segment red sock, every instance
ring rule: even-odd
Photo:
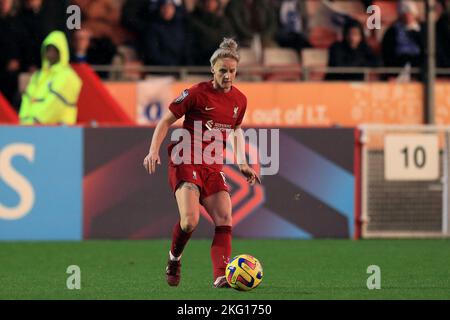
[[[225,268],[229,261],[231,253],[232,227],[230,226],[217,226],[215,229],[215,233],[213,241],[211,247],[211,255],[214,277],[214,281],[217,277],[225,275]]]
[[[173,227],[172,236],[171,252],[175,257],[179,257],[182,253],[186,244],[190,238],[192,234],[192,232],[188,233],[182,230],[180,224],[179,220]]]

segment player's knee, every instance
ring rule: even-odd
[[[222,212],[224,213],[219,213],[215,215],[215,224],[218,226],[231,226],[232,224],[232,218],[231,214],[227,212]]]
[[[199,219],[194,215],[187,215],[187,216],[181,219],[180,225],[182,230],[189,233],[190,232],[195,231],[193,230],[197,227]]]

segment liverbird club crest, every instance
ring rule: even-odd
[[[233,118],[237,118],[238,117],[238,113],[239,107],[235,106],[234,109]]]

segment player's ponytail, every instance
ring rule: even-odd
[[[230,58],[235,59],[238,63],[240,59],[240,57],[238,51],[238,46],[237,42],[233,39],[229,38],[224,38],[218,49],[214,52],[210,60],[211,66],[213,67],[218,59],[223,58]]]

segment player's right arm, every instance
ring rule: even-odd
[[[195,103],[195,97],[198,86],[191,87],[191,89],[183,91],[178,98],[173,101],[169,106],[167,111],[157,126],[153,135],[149,152],[144,161],[144,166],[149,174],[155,173],[156,168],[156,164],[161,164],[159,154],[159,150],[162,143],[167,134],[169,127],[178,119],[187,113]]]
[[[143,164],[147,172],[150,174],[154,173],[156,170],[156,164],[162,164],[160,159],[159,154],[160,147],[163,141],[167,134],[169,128],[177,119],[173,113],[169,110],[167,111],[156,127],[152,139],[148,155],[145,158]]]

